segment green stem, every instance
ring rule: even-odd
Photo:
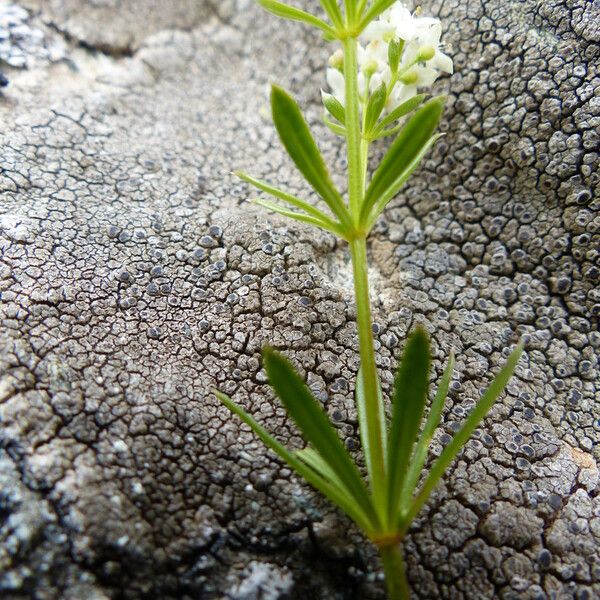
[[[363,137],[361,140],[360,151],[361,149],[361,171],[362,185],[365,186],[367,178],[368,157],[369,149],[369,140]]]
[[[362,175],[360,140],[361,136],[358,85],[357,58],[357,42],[355,38],[349,37],[343,40],[344,56],[344,66],[346,115],[345,119],[348,159],[348,180],[349,208],[355,224],[357,224],[364,190],[364,183]]]
[[[385,476],[385,461],[383,445],[382,417],[378,400],[378,377],[375,359],[369,293],[366,244],[366,237],[359,237],[350,242],[356,303],[360,355],[366,401],[366,437],[369,442],[370,461],[372,466],[371,483],[375,506],[379,515],[384,516],[386,511]]]
[[[379,383],[375,360],[369,293],[366,242],[367,232],[355,231],[349,242],[351,252],[353,268],[361,365],[363,375],[365,402],[365,421],[360,426],[367,430],[362,433],[368,441],[371,487],[376,510],[382,519],[382,526],[386,517],[385,460],[383,436],[385,432],[382,426],[383,417],[378,398]],[[368,148],[363,146],[362,139],[359,105],[357,58],[357,41],[353,38],[347,38],[343,40],[344,52],[344,66],[346,109],[346,118],[348,166],[348,188],[350,212],[356,225],[359,218],[364,195],[365,175],[365,159]]]
[[[379,548],[381,558],[383,563],[384,571],[388,593],[388,600],[410,600],[410,590],[406,576],[404,561],[400,544],[383,546]]]
[[[366,96],[362,108],[362,118],[360,142],[361,168],[361,182],[363,193],[363,195],[366,187],[368,162],[369,144],[369,139],[365,137],[366,117],[366,107],[368,103],[369,93],[368,93],[370,81],[370,77],[368,77],[366,83]]]

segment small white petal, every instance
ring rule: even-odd
[[[440,20],[428,17],[424,17],[416,20],[416,27],[420,38],[422,36],[427,42],[433,45],[438,44],[441,37],[442,29]]]
[[[369,85],[370,91],[371,93],[375,91],[380,86],[383,81],[382,75],[380,73],[376,73],[371,77]]]
[[[383,20],[377,20],[370,23],[361,34],[364,39],[369,41],[382,40],[391,35],[395,32],[395,27],[390,23]]]
[[[386,108],[390,111],[394,110],[397,107],[404,102],[416,95],[417,91],[417,85],[397,85],[394,90],[390,97]]]
[[[452,58],[442,52],[438,50],[435,55],[433,59],[426,64],[430,65],[436,69],[449,74],[453,74],[453,63]]]
[[[406,66],[414,62],[419,52],[420,46],[417,41],[414,41],[406,44],[402,57],[402,65]]]
[[[434,69],[427,66],[423,66],[417,65],[413,70],[417,75],[418,78],[417,83],[417,87],[430,87],[435,81],[439,75],[438,71]]]
[[[400,38],[406,41],[410,41],[417,33],[417,27],[416,23],[417,19],[415,19],[405,7],[400,5],[401,6],[395,6],[390,16],[390,20],[396,29],[396,35]]]
[[[359,43],[357,45],[357,60],[359,65],[363,64],[365,62],[366,58],[366,51],[364,47]]]
[[[326,76],[327,82],[331,89],[333,94],[342,105],[345,105],[345,81],[343,75],[339,70],[330,68],[327,71]]]
[[[363,97],[366,95],[366,79],[364,73],[360,72],[359,71],[357,80],[358,86],[358,91],[360,96]]]
[[[367,45],[366,51],[369,57],[378,61],[385,63],[388,58],[388,44],[380,40],[375,40]]]

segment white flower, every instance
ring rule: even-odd
[[[359,92],[363,97],[366,92],[366,81],[369,80],[369,92],[372,92],[380,86],[384,80],[387,84],[391,78],[391,72],[388,63],[388,44],[380,40],[372,40],[364,49],[359,43],[358,48],[359,82]]]
[[[358,62],[358,88],[363,103],[368,93],[372,93],[383,83],[389,86],[392,78],[388,55],[389,43],[394,40],[403,40],[398,79],[388,94],[386,109],[391,110],[417,93],[418,89],[430,87],[435,81],[441,72],[453,74],[453,60],[440,49],[442,30],[440,19],[419,16],[417,11],[412,14],[405,2],[398,1],[382,13],[379,18],[368,25],[361,35],[361,39],[369,43],[365,46],[358,44],[357,58]],[[330,58],[330,67],[327,71],[327,80],[333,94],[341,103],[345,105],[345,83],[342,69],[343,61],[342,54],[338,51]]]
[[[389,21],[395,28],[395,36],[407,42],[411,41],[415,37],[418,26],[419,19],[414,17],[410,12],[403,4],[398,2],[392,6],[389,12]]]
[[[449,74],[453,74],[453,60],[439,49],[442,30],[440,20],[427,17],[422,18],[413,19],[415,25],[413,35],[409,42],[406,46],[403,55],[403,64],[409,64],[419,58],[422,54],[433,55],[426,62],[427,66]]]
[[[386,107],[388,111],[391,111],[417,94],[418,89],[416,84],[404,84],[402,85],[396,85],[390,95]]]

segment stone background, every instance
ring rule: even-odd
[[[250,1],[154,0],[0,0],[0,70],[11,81],[0,96],[0,276],[2,327],[0,331],[0,596],[9,599],[374,599],[384,597],[373,551],[339,514],[287,470],[209,395],[213,384],[231,394],[289,445],[301,443],[265,384],[258,351],[266,341],[288,352],[323,401],[349,447],[357,445],[352,396],[357,357],[347,249],[331,237],[247,205],[252,192],[229,173],[239,168],[307,194],[279,145],[268,115],[268,81],[277,81],[299,96],[334,171],[343,172],[343,148],[320,124],[319,91],[329,47],[314,33],[264,14]],[[432,333],[437,377],[452,347],[459,357],[444,422],[431,448],[437,454],[519,337],[527,338],[527,350],[508,391],[462,454],[412,528],[405,546],[415,598],[590,599],[600,596],[599,406],[600,222],[599,206],[600,6],[596,0],[430,0],[423,11],[441,16],[457,73],[437,86],[450,94],[442,128],[447,134],[382,218],[370,240],[376,335],[386,391],[407,331],[420,322]]]

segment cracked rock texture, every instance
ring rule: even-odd
[[[264,16],[252,2],[28,0],[16,4],[0,0],[0,69],[11,82],[0,97],[1,384],[0,389],[0,597],[10,599],[382,599],[383,591],[374,552],[347,521],[285,468],[209,394],[212,385],[224,389],[292,447],[302,443],[267,387],[258,351],[267,342],[286,351],[321,398],[349,448],[357,446],[356,417],[352,399],[357,353],[347,249],[331,237],[260,211],[245,202],[252,192],[229,174],[236,167],[307,193],[280,148],[268,115],[268,80],[277,80],[299,96],[332,167],[343,173],[343,149],[320,125],[319,93],[329,47],[304,27]],[[423,9],[442,18],[457,74],[437,87],[450,95],[442,127],[446,134],[378,224],[371,241],[375,333],[386,392],[408,329],[421,322],[432,334],[436,378],[452,348],[459,357],[444,420],[430,450],[438,454],[520,336],[528,347],[508,390],[452,468],[404,542],[415,598],[590,599],[600,597],[599,405],[600,223],[599,203],[600,19],[598,2],[581,0],[430,0]]]

